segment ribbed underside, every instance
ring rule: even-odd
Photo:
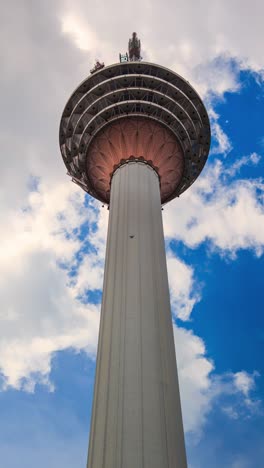
[[[88,468],[187,468],[186,460],[179,391],[172,326],[162,221],[159,182],[158,177],[152,168],[142,163],[129,163],[118,168],[113,177],[111,188],[111,197],[103,296],[91,430],[88,463]]]
[[[159,175],[160,181],[160,190],[162,203],[165,203],[172,195],[175,191],[182,177],[184,166],[184,161],[182,149],[175,135],[159,122],[145,118],[139,117],[135,118],[129,117],[112,122],[96,135],[91,145],[88,150],[87,159],[87,176],[90,181],[94,191],[100,199],[105,200],[109,203],[110,197],[110,186],[112,173],[121,162],[126,160],[131,157],[143,159],[153,166]]]

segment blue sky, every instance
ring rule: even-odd
[[[180,6],[168,0],[166,9],[160,2],[152,1],[150,22],[150,5],[148,1],[136,2],[134,10],[129,12],[121,2],[100,3],[78,0],[73,7],[67,0],[30,5],[26,2],[14,1],[3,7],[1,46],[4,66],[1,78],[3,121],[0,131],[1,150],[0,203],[2,217],[0,255],[1,334],[0,343],[0,451],[3,468],[59,467],[82,468],[86,462],[92,400],[108,212],[73,184],[65,173],[58,146],[58,129],[61,112],[70,93],[89,72],[96,58],[103,59],[107,65],[118,60],[118,53],[126,51],[128,38],[135,27],[142,41],[144,58],[172,68],[193,84],[206,102],[212,126],[213,139],[209,160],[203,173],[190,190],[164,208],[163,215],[174,327],[181,391],[189,468],[262,468],[264,453],[264,386],[263,373],[264,319],[263,315],[264,229],[263,193],[264,141],[263,116],[264,102],[262,31],[263,6],[256,0],[251,11],[252,21],[248,21],[249,10],[245,2],[201,2],[198,8],[191,0]],[[175,29],[175,22],[180,16],[182,20]],[[142,11],[139,19],[136,5]]]

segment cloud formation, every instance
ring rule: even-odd
[[[230,419],[247,419],[263,413],[263,407],[261,401],[254,396],[254,392],[257,386],[256,381],[259,375],[256,371],[250,373],[243,371],[235,373],[230,372],[221,374],[216,374],[214,363],[207,355],[207,351],[204,341],[190,330],[174,325],[174,337],[176,349],[183,416],[185,431],[197,441],[202,435],[203,428],[209,414],[213,407],[217,408]]]
[[[69,192],[67,184],[54,186],[53,190],[47,191],[45,185],[39,187],[39,191],[30,193],[26,209],[19,212],[15,211],[3,228],[0,252],[1,276],[0,290],[2,311],[1,316],[0,365],[4,378],[4,387],[11,386],[32,391],[36,382],[49,384],[49,376],[53,352],[71,347],[78,349],[83,348],[94,355],[96,350],[99,319],[98,306],[91,304],[85,306],[76,299],[78,289],[69,287],[70,279],[67,273],[77,264],[76,255],[82,246],[78,236],[80,227],[85,217],[83,206],[84,194],[76,188]],[[94,212],[91,207],[90,214],[91,221]],[[87,279],[91,276],[88,270]]]
[[[49,376],[54,352],[68,348],[85,349],[93,359],[96,351],[99,316],[98,306],[84,300],[85,292],[101,289],[108,212],[100,209],[67,179],[58,148],[58,128],[61,112],[69,94],[88,73],[96,57],[108,63],[117,61],[118,53],[126,50],[128,36],[136,25],[143,44],[143,54],[146,60],[158,62],[184,75],[208,101],[214,137],[218,143],[214,153],[225,155],[230,151],[232,144],[221,128],[212,104],[215,98],[222,98],[226,91],[234,92],[240,89],[239,75],[240,69],[251,69],[261,80],[263,64],[262,35],[263,5],[256,1],[249,5],[236,1],[185,3],[168,2],[166,7],[156,0],[135,2],[131,8],[116,0],[102,3],[80,0],[73,4],[67,0],[42,3],[9,2],[2,6],[0,46],[2,59],[1,86],[3,97],[1,104],[4,115],[0,131],[1,148],[0,205],[2,218],[0,251],[1,265],[1,314],[0,365],[4,378],[3,388],[10,386],[32,392],[36,383],[43,383],[53,389]],[[164,213],[165,232],[168,239],[179,239],[192,248],[208,240],[214,248],[232,255],[240,248],[251,249],[259,256],[263,249],[263,183],[258,180],[232,180],[244,163],[257,163],[258,156],[249,155],[227,170],[223,162],[216,161],[181,199],[166,206]],[[213,364],[206,354],[205,342],[192,332],[174,325],[186,430],[197,433],[217,394],[230,392],[241,396],[248,408],[252,408],[250,394],[255,376],[243,372],[227,375],[228,385],[224,385],[223,378],[213,379]],[[173,311],[178,318],[187,320],[200,297],[192,267],[169,253],[168,264]],[[256,8],[259,12],[250,34],[246,34],[249,10]],[[86,237],[81,236],[84,223],[89,232]]]
[[[264,220],[263,199],[264,185],[262,181],[257,179],[248,180],[242,179],[230,179],[230,174],[236,173],[245,162],[257,163],[260,157],[254,154],[241,160],[227,169],[220,160],[216,160],[214,164],[208,166],[193,186],[180,197],[180,201],[176,199],[166,206],[163,213],[165,235],[170,239],[177,239],[182,241],[189,247],[194,248],[205,241],[209,241],[212,247],[232,256],[240,249],[251,249],[259,256],[263,253],[264,239]]]
[[[167,253],[167,263],[171,302],[172,312],[178,318],[182,320],[188,320],[192,312],[194,306],[200,299],[200,288],[197,282],[194,278],[194,272],[191,267],[174,256],[170,249]]]

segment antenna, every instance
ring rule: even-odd
[[[141,53],[141,43],[138,37],[136,32],[133,32],[132,37],[133,38],[129,39],[128,47],[129,51],[129,60],[132,61],[140,61],[142,60]]]
[[[120,63],[126,62],[131,61],[129,62],[140,61],[142,60],[141,53],[141,42],[137,36],[137,32],[133,32],[132,34],[132,38],[129,39],[128,48],[129,52],[124,54],[119,53],[119,59]]]

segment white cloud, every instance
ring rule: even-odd
[[[231,180],[227,177],[229,169],[226,174],[223,163],[216,161],[214,165],[209,166],[191,188],[181,196],[180,200],[176,199],[166,206],[163,212],[164,228],[166,237],[181,240],[188,246],[193,248],[206,241],[210,241],[212,246],[232,255],[239,249],[252,249],[258,255],[262,254],[264,243],[264,222],[263,199],[264,184],[259,180],[245,180],[241,179]]]
[[[237,420],[239,417],[239,413],[231,406],[223,406],[222,410],[230,419]]]
[[[89,241],[93,249],[89,254],[84,255],[78,266],[78,271],[76,277],[72,282],[76,296],[83,295],[89,290],[101,290],[103,283],[104,266],[105,260],[105,245],[108,222],[108,212],[106,208],[97,210],[96,228],[89,234]],[[96,201],[95,204],[98,208],[99,205]]]
[[[211,383],[211,377],[210,375],[214,368],[213,364],[206,356],[206,352],[205,345],[202,339],[197,336],[192,332],[174,325],[174,336],[176,348],[181,397],[184,425],[185,431],[199,434],[204,424],[207,415],[210,410],[212,397],[210,393]]]
[[[225,54],[221,55],[216,54],[215,57],[210,60],[208,58],[204,61],[192,68],[190,61],[189,64],[189,69],[190,79],[194,86],[207,101],[212,97],[222,99],[225,92],[237,92],[240,90],[239,73],[240,68],[238,63],[231,59],[231,57]]]
[[[205,0],[196,5],[192,2],[188,2],[178,5],[169,0],[165,6],[156,0],[150,2],[146,0],[134,2],[133,8],[128,9],[126,5],[116,0],[110,4],[106,2],[95,4],[88,1],[80,0],[75,3],[73,11],[71,2],[67,1],[62,2],[60,12],[62,29],[70,36],[76,45],[82,49],[93,51],[101,47],[102,58],[108,63],[118,60],[118,52],[126,51],[128,37],[137,25],[137,30],[142,42],[144,58],[170,67],[182,74],[190,81],[197,86],[203,95],[210,90],[219,95],[226,91],[233,91],[238,89],[238,73],[240,68],[249,68],[260,73],[264,66],[262,48],[261,48],[263,5],[257,0],[249,8],[246,3],[235,1],[230,5],[226,0],[222,2],[213,1],[209,3]],[[252,28],[248,22],[249,14],[252,18]],[[245,35],[244,30],[251,31]]]
[[[172,310],[175,315],[182,320],[188,320],[195,304],[200,300],[200,289],[194,279],[194,274],[193,269],[182,261],[175,257],[170,250],[167,254],[167,263],[170,292]]]
[[[238,73],[241,67],[248,67],[257,72],[263,67],[262,32],[262,4],[255,5],[256,17],[248,34],[240,34],[248,28],[247,4],[219,2],[179,3],[169,1],[166,8],[159,2],[142,1],[134,3],[132,9],[116,0],[109,2],[76,1],[72,12],[72,2],[60,0],[30,3],[7,2],[1,11],[2,24],[0,46],[2,54],[1,88],[3,92],[1,105],[4,115],[0,131],[1,150],[0,201],[2,219],[0,251],[1,262],[0,273],[1,313],[0,366],[5,377],[4,385],[31,391],[37,382],[50,386],[49,375],[54,352],[68,348],[84,349],[94,358],[96,349],[99,315],[98,307],[92,304],[81,304],[75,297],[88,289],[101,288],[107,218],[106,210],[97,211],[94,204],[84,209],[84,193],[67,180],[58,147],[58,128],[61,112],[68,96],[89,71],[96,57],[108,63],[118,60],[118,52],[126,50],[128,37],[136,25],[142,41],[144,58],[169,66],[192,82],[203,96],[212,94],[219,98],[227,91],[237,91],[239,87]],[[177,202],[166,206],[164,214],[165,230],[168,237],[181,239],[191,248],[208,239],[218,248],[232,252],[240,248],[252,248],[259,255],[264,242],[262,231],[263,215],[258,192],[264,188],[259,181],[240,181],[223,184],[224,165],[218,162]],[[240,394],[249,411],[252,406],[250,375],[229,376],[229,385],[217,385],[212,378],[213,364],[207,356],[204,342],[191,331],[175,327],[185,426],[188,431],[199,432],[215,396],[223,393]],[[180,318],[187,319],[200,296],[192,268],[176,258],[169,257],[168,262],[173,307]],[[79,237],[80,225],[87,220],[96,227],[88,236],[93,248],[91,255],[81,254],[80,266],[75,256],[84,246]],[[212,113],[213,130],[220,146],[217,151],[227,153],[232,145],[218,124],[218,116]],[[40,178],[38,191],[29,193],[28,183],[31,176]],[[76,268],[76,276],[69,279],[67,268]]]
[[[67,13],[62,20],[62,32],[71,36],[74,42],[79,49],[84,50],[91,50],[95,52],[99,45],[99,41],[97,36],[95,32],[87,28],[84,22],[83,18],[77,17],[73,14]]]
[[[91,304],[81,306],[75,301],[70,289],[65,286],[67,279],[66,275],[54,262],[53,257],[46,252],[28,255],[23,263],[23,270],[7,274],[1,284],[0,290],[2,302],[3,314],[1,314],[0,366],[5,378],[4,387],[11,386],[18,389],[22,388],[28,391],[33,391],[36,383],[50,385],[49,378],[52,356],[54,352],[72,347],[78,350],[83,348],[94,355],[96,349],[99,318],[98,307]]]
[[[254,374],[248,374],[250,373],[243,371],[241,371],[234,374],[234,384],[238,391],[241,391],[247,398],[250,392],[250,391],[254,389],[256,385],[255,380],[255,378],[259,376],[260,375],[256,372],[252,373]]]
[[[99,260],[97,252],[87,255],[85,255],[78,268],[78,273],[76,279],[73,283],[76,291],[80,296],[84,295],[86,291],[93,290],[101,290],[103,282],[103,272],[104,262]]]
[[[263,406],[261,400],[258,399],[255,392],[257,389],[256,379],[261,375],[256,371],[250,373],[243,370],[236,373],[228,372],[221,375],[214,375],[212,379],[211,395],[213,399],[219,402],[219,406],[223,412],[231,419],[241,419],[239,420],[248,419],[263,414]]]
[[[174,334],[182,405],[184,425],[185,430],[197,440],[201,435],[208,416],[213,406],[223,412],[229,419],[247,419],[263,413],[262,402],[253,395],[256,388],[256,380],[259,376],[259,373],[255,371],[251,373],[244,371],[233,373],[232,372],[220,374],[216,373],[213,361],[209,359],[204,341],[190,330],[187,330],[174,324]]]
[[[219,120],[219,116],[210,106],[209,109],[209,114],[211,122],[211,130],[212,136],[215,140],[217,142],[217,146],[212,146],[212,149],[210,150],[210,154],[221,154],[225,156],[232,150],[232,145],[230,140],[226,133],[223,130],[218,121]]]
[[[230,176],[234,176],[239,172],[242,167],[248,165],[253,164],[251,165],[256,165],[260,162],[261,158],[261,156],[255,152],[254,152],[247,156],[244,156],[237,160],[230,168],[226,169],[225,170],[225,174],[229,175]]]
[[[103,41],[100,36],[100,31],[96,31],[92,24],[88,24],[82,16],[78,15],[74,12],[75,8],[62,16],[62,32],[69,35],[72,39],[78,48],[83,51],[91,51],[94,56],[94,60],[97,59],[103,60],[103,57],[108,57],[108,59],[116,61],[111,55],[113,54],[112,48],[109,42]]]
[[[219,384],[219,392],[221,393],[225,387],[225,393],[232,396],[232,401],[222,408],[224,413],[226,413],[231,419],[248,418],[259,414],[263,414],[262,402],[254,396],[254,392],[256,391],[257,387],[256,381],[260,376],[259,372],[255,371],[251,373],[244,371],[240,371],[235,373],[226,374],[226,379],[227,379],[223,385]],[[234,403],[233,396],[237,394],[237,399]]]
[[[2,332],[0,342],[0,366],[5,377],[5,385],[32,391],[36,382],[49,385],[49,376],[53,352],[71,347],[77,349],[85,349],[94,356],[96,350],[99,315],[98,307],[92,304],[83,305],[74,299],[79,291],[66,285],[69,281],[66,269],[75,265],[74,257],[80,248],[81,244],[78,238],[79,227],[84,219],[83,200],[84,194],[76,188],[69,190],[69,184],[54,186],[54,190],[47,190],[45,185],[40,185],[40,192],[29,193],[29,199],[26,211],[14,212],[2,227],[2,242],[0,248],[0,272],[2,280],[0,285],[1,305],[0,319]],[[95,211],[90,208],[90,219],[96,219]],[[65,268],[59,267],[62,261]]]
[[[246,458],[242,457],[240,457],[234,461],[233,462],[231,468],[251,468],[251,462],[249,462]]]

